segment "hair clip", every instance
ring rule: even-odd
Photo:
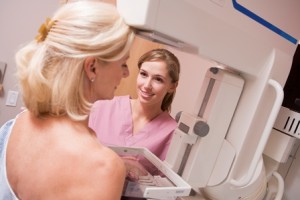
[[[44,41],[46,38],[48,34],[48,33],[52,27],[54,23],[54,21],[53,21],[49,18],[47,18],[44,24],[41,25],[38,31],[39,33],[35,38],[38,43]]]

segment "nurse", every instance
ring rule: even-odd
[[[141,147],[147,148],[159,158],[164,161],[172,138],[172,135],[177,126],[176,121],[170,116],[171,106],[176,90],[178,84],[180,71],[180,64],[176,56],[166,49],[154,49],[141,56],[138,62],[138,66],[139,72],[137,78],[137,98],[135,99],[128,96],[117,96],[112,100],[101,100],[95,102],[91,111],[89,121],[89,126],[95,131],[100,142],[105,145],[110,146]]]

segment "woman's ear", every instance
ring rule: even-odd
[[[172,84],[168,91],[168,93],[173,93],[176,89],[178,85],[178,81],[174,83],[172,83]]]
[[[96,58],[94,57],[89,57],[85,59],[84,64],[84,70],[87,76],[91,81],[94,80],[96,75],[95,70],[96,69],[95,66]]]

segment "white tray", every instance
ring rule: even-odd
[[[154,176],[160,183],[166,182],[166,184],[160,184],[160,186],[155,186],[140,184],[137,182],[129,182],[124,188],[124,196],[139,197],[145,198],[162,199],[174,199],[177,197],[189,196],[191,190],[191,186],[187,183],[184,180],[162,161],[146,148],[122,147],[114,147],[110,146],[111,149],[121,156],[141,156],[147,159],[151,163],[159,170],[162,172],[163,176]]]

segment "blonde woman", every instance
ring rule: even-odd
[[[11,200],[19,199],[26,200],[40,199],[71,200],[116,200],[120,198],[126,174],[124,163],[113,151],[99,143],[94,132],[88,126],[88,117],[92,103],[100,99],[113,99],[115,88],[120,84],[120,79],[129,75],[126,63],[134,36],[133,30],[126,25],[114,6],[96,1],[79,1],[65,4],[60,7],[53,16],[43,24],[37,37],[17,52],[16,59],[23,101],[26,109],[15,118],[7,122],[0,130],[0,199]]]

